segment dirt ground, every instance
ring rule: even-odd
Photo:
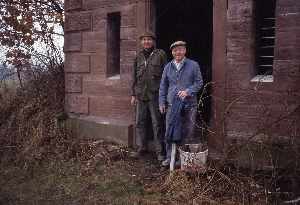
[[[149,153],[143,157],[137,160],[129,158],[134,149],[118,148],[119,155],[111,159],[107,158],[99,164],[95,164],[93,156],[75,159],[56,160],[54,155],[48,156],[42,160],[36,160],[36,163],[28,163],[23,159],[19,159],[12,155],[7,148],[1,149],[0,188],[0,204],[96,204],[190,204],[283,204],[283,200],[292,197],[292,190],[285,189],[277,187],[277,194],[272,192],[276,190],[269,187],[269,193],[266,193],[266,188],[262,187],[262,178],[267,179],[268,172],[262,172],[260,180],[255,180],[254,174],[243,172],[237,172],[233,166],[222,164],[212,160],[208,161],[208,169],[205,174],[191,173],[178,169],[170,172],[168,168],[162,169],[161,164],[157,161],[155,153]],[[103,150],[103,144],[97,150]]]

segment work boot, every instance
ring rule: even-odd
[[[156,154],[158,159],[158,161],[164,161],[165,160],[165,156],[164,155],[163,156],[161,152],[157,152]]]
[[[171,157],[167,157],[166,160],[165,159],[162,163],[162,166],[169,166],[171,161]]]
[[[142,156],[146,154],[148,151],[149,150],[138,149],[138,151],[133,153],[130,157],[136,159],[137,159]]]

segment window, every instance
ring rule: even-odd
[[[120,73],[120,35],[121,17],[120,12],[115,12],[111,13],[107,13],[107,28],[106,33],[107,43],[106,54],[107,52],[106,63],[106,77],[109,78],[113,76],[115,77],[119,75]]]
[[[258,71],[258,75],[272,75],[274,56],[275,31],[275,16],[276,4],[276,0],[258,0],[256,1],[257,5],[257,14],[258,32],[259,30],[258,37],[259,42],[258,45],[259,45],[258,52],[258,62],[259,66]]]

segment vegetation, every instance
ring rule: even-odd
[[[21,72],[29,66],[36,65],[40,67],[51,65],[50,63],[62,64],[63,60],[62,50],[57,43],[63,36],[62,27],[63,29],[63,0],[4,0],[0,2],[0,15],[1,19],[0,40],[5,52],[5,63],[13,66],[17,73],[20,85],[22,86],[21,76]]]
[[[295,96],[294,100],[288,97],[279,107],[270,108],[263,102],[260,93],[256,90],[247,93],[229,104],[220,122],[225,128],[231,123],[227,121],[232,107],[241,98],[257,99],[262,109],[262,115],[258,123],[259,132],[246,137],[241,134],[247,132],[247,124],[226,143],[223,157],[210,157],[207,163],[207,171],[203,173],[187,172],[179,169],[171,172],[161,168],[153,152],[141,159],[136,161],[129,158],[131,150],[105,141],[89,141],[78,136],[74,130],[67,129],[66,124],[68,116],[64,111],[64,66],[60,48],[54,43],[55,25],[63,25],[63,17],[62,2],[55,0],[5,0],[0,2],[1,27],[0,36],[2,46],[7,46],[6,60],[0,68],[0,204],[295,204],[299,202],[300,185],[298,144],[299,118],[299,97],[287,92],[287,96]],[[204,89],[199,105],[206,99],[213,99],[217,107],[219,99],[206,93]],[[37,51],[34,44],[42,41],[47,47],[43,52]],[[119,154],[113,157],[109,154],[112,148]],[[19,81],[7,81],[15,74]],[[214,132],[204,125],[205,132]],[[96,161],[96,156],[100,156],[100,160]],[[283,134],[277,135],[278,131]]]
[[[67,116],[63,111],[64,93],[63,68],[59,66],[53,69],[34,71],[34,75],[27,76],[22,88],[12,83],[8,84],[3,81],[1,85],[1,92],[2,98],[0,110],[1,115],[0,122],[0,184],[0,204],[140,204],[281,204],[285,201],[296,199],[299,192],[299,172],[294,168],[274,167],[268,170],[257,170],[257,167],[250,167],[244,166],[242,157],[238,164],[234,163],[233,158],[249,148],[250,144],[237,142],[239,149],[231,149],[221,158],[210,157],[207,163],[207,172],[203,174],[199,173],[191,173],[181,170],[162,170],[153,152],[142,159],[136,161],[129,158],[131,150],[105,141],[89,141],[82,138],[74,131],[65,128]],[[117,158],[109,155],[112,146],[119,153]],[[95,158],[98,154],[103,157],[102,161],[96,162]],[[284,148],[277,148],[281,153],[285,153]],[[258,155],[263,154],[257,150]]]

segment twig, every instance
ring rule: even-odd
[[[291,204],[296,203],[300,201],[300,197],[298,197],[299,198],[292,200],[283,202],[285,203],[283,204]]]

